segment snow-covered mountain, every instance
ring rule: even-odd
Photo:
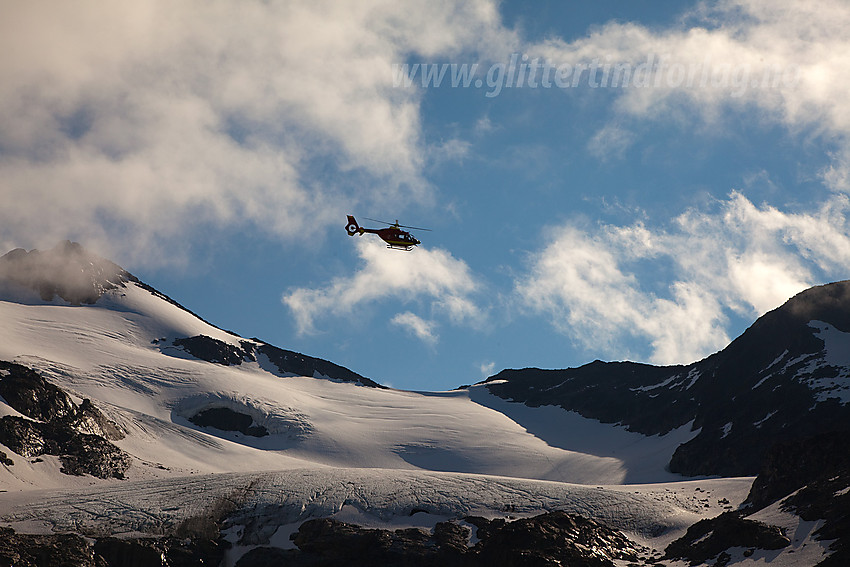
[[[385,388],[344,367],[220,330],[109,261],[67,241],[46,252],[15,250],[0,258],[0,525],[28,535],[70,531],[97,540],[93,548],[84,540],[78,549],[118,566],[129,536],[156,535],[155,541],[133,539],[134,545],[168,558],[204,538],[214,543],[190,553],[207,553],[229,565],[266,564],[282,553],[294,564],[339,564],[341,556],[321,555],[372,542],[358,564],[383,561],[401,548],[421,554],[404,564],[432,564],[437,554],[446,564],[475,565],[522,556],[529,544],[543,560],[583,556],[595,566],[650,561],[697,522],[728,511],[747,526],[763,526],[735,511],[749,497],[749,512],[799,535],[777,540],[766,527],[742,562],[768,558],[780,565],[820,561],[829,544],[798,530],[805,520],[774,503],[806,483],[778,474],[788,491],[775,496],[776,484],[767,479],[755,496],[749,492],[757,467],[741,466],[735,477],[690,479],[667,468],[693,446],[705,452],[707,438],[732,455],[757,431],[783,436],[788,427],[807,435],[821,432],[820,409],[834,407],[833,423],[844,423],[844,366],[838,365],[846,323],[829,306],[844,300],[831,291],[805,316],[786,308],[803,324],[792,333],[781,318],[766,326],[762,319],[726,350],[690,367],[658,368],[626,363],[598,364],[566,371],[506,371],[483,384],[450,392],[409,392]],[[802,397],[786,381],[812,392],[813,405],[776,405],[775,396]],[[538,536],[555,530],[576,545],[552,550]],[[16,550],[55,543],[8,534]],[[765,467],[772,454],[759,448],[752,462]],[[711,475],[704,460],[682,472]],[[395,532],[362,532],[362,528],[418,528]]]

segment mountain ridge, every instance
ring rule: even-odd
[[[670,470],[688,475],[753,475],[758,473],[763,457],[776,440],[801,437],[825,431],[850,431],[850,369],[846,364],[850,359],[834,361],[827,346],[828,340],[844,353],[850,349],[850,280],[809,288],[761,317],[724,349],[690,365],[658,366],[629,362],[593,362],[577,368],[558,370],[524,369],[503,371],[482,382],[494,395],[533,406],[556,405],[602,422],[622,424],[631,430],[650,435],[662,434],[692,421],[696,437],[679,447],[670,462]]]

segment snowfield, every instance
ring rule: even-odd
[[[265,358],[230,367],[199,360],[172,344],[173,339],[204,335],[238,346],[243,339],[215,327],[131,282],[88,306],[70,306],[59,300],[50,303],[16,293],[15,301],[0,301],[0,358],[32,367],[78,399],[88,398],[128,434],[114,443],[134,458],[124,481],[61,475],[57,458],[26,459],[0,445],[16,464],[0,468],[0,523],[24,532],[69,531],[122,534],[163,532],[185,519],[208,514],[224,501],[236,506],[228,533],[239,543],[231,552],[230,562],[255,545],[271,542],[286,548],[289,534],[305,519],[332,516],[371,526],[415,526],[472,515],[519,518],[559,509],[600,520],[650,547],[661,549],[696,521],[735,507],[746,498],[752,478],[687,480],[664,469],[676,447],[699,433],[686,426],[662,436],[648,437],[553,407],[531,408],[491,396],[484,386],[449,392],[413,392],[366,387],[319,377],[284,376]],[[208,408],[228,408],[247,415],[270,433],[262,437],[199,427],[188,419]],[[17,413],[0,400],[0,414]]]

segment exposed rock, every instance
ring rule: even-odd
[[[478,557],[478,564],[490,567],[505,567],[519,565],[567,565],[579,567],[614,566],[614,560],[637,561],[642,550],[621,533],[590,519],[559,511],[540,515],[535,517],[507,522],[497,521],[484,525],[478,520],[478,536],[481,540],[473,548]]]
[[[225,547],[218,541],[195,538],[178,538],[174,537],[123,539],[109,537],[97,539],[92,550],[111,567],[187,567],[201,565],[219,566],[223,560]]]
[[[824,520],[823,525],[814,534],[818,540],[833,541],[828,548],[833,552],[827,559],[817,565],[821,567],[836,567],[850,565],[850,514],[850,471],[845,470],[829,478],[822,478],[809,484],[783,502],[783,508],[796,513],[804,520],[809,521]]]
[[[369,387],[381,388],[385,387],[346,368],[325,360],[282,349],[261,341],[257,341],[261,343],[256,351],[266,356],[272,364],[276,366],[281,373],[312,377],[318,374],[340,381],[357,383]]]
[[[790,541],[778,527],[743,518],[739,512],[729,511],[714,518],[702,520],[691,526],[685,535],[671,543],[665,550],[665,559],[687,559],[694,565],[701,564],[726,552],[729,548],[736,547],[771,550],[781,549],[789,545]]]
[[[26,416],[38,421],[60,423],[78,432],[101,436],[111,440],[123,439],[124,435],[118,426],[109,420],[86,398],[78,406],[63,390],[48,382],[39,374],[33,370],[15,363],[0,361],[0,390],[0,396],[15,410]]]
[[[266,428],[262,426],[253,424],[253,418],[249,415],[232,410],[228,408],[220,407],[206,409],[189,418],[192,423],[204,427],[214,427],[223,431],[237,431],[249,436],[262,437],[269,434]]]
[[[33,419],[43,421],[56,420],[71,420],[77,415],[77,407],[67,394],[56,386],[47,382],[43,377],[33,370],[15,363],[0,361],[0,375],[0,396],[15,410]]]
[[[0,418],[0,442],[19,455],[26,457],[36,457],[44,454],[59,456],[63,465],[61,472],[72,475],[88,474],[101,478],[122,478],[130,463],[130,457],[107,439],[121,439],[124,435],[116,425],[104,417],[89,400],[84,400],[79,406],[61,389],[45,380],[35,371],[18,364],[0,361],[0,394],[9,405],[26,417],[8,415]]]
[[[83,567],[107,567],[108,563],[96,555],[92,548],[82,536],[72,534],[37,535],[16,534],[13,529],[0,527],[0,565],[7,565],[17,567],[64,567],[68,566]]]
[[[246,555],[237,563],[238,567],[254,567],[275,565],[316,566],[345,565],[349,566],[386,565],[424,566],[439,565],[448,567],[473,566],[477,567],[566,565],[582,567],[607,567],[615,565],[614,560],[638,561],[640,550],[623,535],[592,520],[560,512],[552,512],[535,517],[509,522],[472,517],[465,520],[476,526],[479,541],[470,548],[470,529],[455,522],[439,522],[431,533],[422,529],[404,529],[396,530],[368,529],[326,518],[306,521],[291,538],[298,547],[297,551],[272,548],[257,548]]]
[[[13,529],[0,527],[0,565],[19,567],[130,567],[187,567],[201,565],[219,565],[223,559],[225,547],[221,542],[196,538],[179,538],[175,537],[120,539],[113,537],[100,538],[91,545],[81,536],[74,534],[31,535],[15,533]]]
[[[240,365],[245,361],[256,361],[259,355],[264,355],[283,374],[312,377],[318,375],[326,376],[334,380],[357,383],[364,386],[382,388],[383,386],[348,369],[325,360],[282,349],[256,339],[252,341],[241,340],[238,346],[204,335],[198,335],[193,337],[173,339],[172,344],[199,359],[223,365]]]
[[[797,440],[777,445],[769,454],[761,471],[754,482],[746,501],[751,510],[757,510],[788,496],[782,503],[783,508],[800,516],[804,521],[824,520],[823,526],[814,534],[820,540],[835,540],[830,545],[833,554],[819,565],[850,565],[850,517],[847,513],[850,508],[850,440],[845,433],[831,432],[803,440]]]
[[[193,337],[173,339],[173,346],[180,347],[193,356],[205,361],[224,365],[241,365],[244,360],[255,360],[252,350],[252,345],[246,341],[243,342],[243,349],[223,341],[203,335],[198,335]]]
[[[43,423],[16,416],[3,416],[0,420],[0,442],[22,457],[35,457],[43,455],[52,455],[59,456],[63,464],[61,472],[71,475],[81,475],[88,474],[100,478],[123,478],[125,471],[129,468],[131,460],[127,454],[101,436],[79,433],[61,423],[50,422]]]
[[[761,470],[753,483],[745,504],[752,506],[753,510],[758,510],[776,501],[809,484],[826,481],[831,478],[850,473],[850,437],[844,432],[830,432],[804,439],[799,439],[776,444],[767,455]]]

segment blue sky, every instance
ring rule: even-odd
[[[686,364],[722,348],[761,315],[808,286],[847,278],[850,256],[849,39],[850,7],[844,1],[789,1],[421,2],[347,2],[149,2],[138,5],[0,3],[0,193],[0,246],[47,249],[66,237],[108,257],[222,328],[336,362],[398,388],[439,390],[479,381],[505,367],[573,367],[597,359]],[[344,215],[392,220],[433,230],[416,234],[423,244],[411,253],[387,250],[375,236],[348,237]],[[450,67],[476,71],[468,87],[452,84],[450,68],[440,85],[422,83],[422,72]],[[406,63],[410,85],[398,84]]]

